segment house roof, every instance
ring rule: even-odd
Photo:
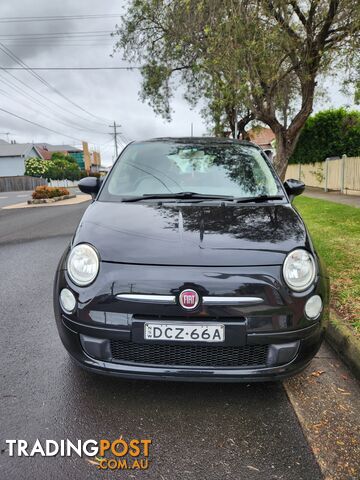
[[[49,150],[42,148],[38,146],[37,145],[37,149],[41,155],[44,160],[51,160],[53,152],[50,152]]]
[[[82,150],[72,146],[68,145],[54,145],[46,143],[37,143],[36,146],[53,153],[56,152],[81,152]]]
[[[251,141],[262,147],[271,147],[271,142],[275,139],[275,135],[273,131],[269,128],[261,127],[251,128],[247,133],[249,134]]]
[[[30,143],[21,144],[19,143],[12,144],[6,143],[0,143],[0,157],[20,157],[25,155],[33,148],[40,154],[37,149],[36,146]]]

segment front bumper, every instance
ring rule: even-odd
[[[322,342],[323,332],[318,324],[299,331],[284,334],[260,335],[251,335],[247,340],[247,345],[267,345],[267,365],[255,366],[223,368],[199,367],[185,367],[114,362],[111,358],[104,360],[96,357],[108,357],[110,339],[119,339],[119,332],[99,329],[92,331],[90,336],[89,328],[85,328],[86,334],[78,333],[85,329],[80,325],[70,321],[66,317],[62,317],[59,330],[62,341],[75,362],[89,371],[126,378],[135,378],[145,380],[165,380],[217,382],[241,382],[275,380],[279,380],[297,373],[306,367],[318,350]]]
[[[281,283],[281,266],[264,267],[259,275],[259,268],[250,267],[242,268],[215,268],[167,267],[102,264],[100,273],[94,284],[86,288],[79,288],[72,283],[64,269],[60,268],[56,274],[54,290],[54,306],[57,325],[62,342],[74,360],[83,367],[94,372],[128,378],[189,381],[247,382],[252,381],[278,380],[299,372],[309,363],[320,347],[328,314],[328,279],[320,275],[316,283],[309,292],[292,295]],[[152,349],[143,337],[143,324],[150,321],[179,322],[220,323],[225,325],[226,332],[224,346],[231,353],[235,349],[238,356],[251,355],[242,363],[225,367],[220,346],[219,354],[222,361],[218,364],[203,366],[198,358],[208,352],[197,341],[188,345],[190,354],[196,359],[194,365],[181,363],[185,356],[172,347],[176,342],[168,342],[169,347],[162,347],[166,342],[151,342],[165,359],[162,363],[154,360]],[[132,292],[153,295],[176,295],[183,287],[196,289],[203,296],[252,295],[263,298],[262,304],[237,306],[203,305],[191,314],[183,311],[179,305],[165,305],[137,304],[117,299],[118,294]],[[304,316],[304,304],[313,293],[321,295],[325,309],[317,322],[309,322]],[[78,307],[74,314],[68,315],[61,311],[58,299],[60,291],[65,287],[71,289],[76,296]],[[115,359],[115,347],[124,345],[144,354],[137,358],[119,355]],[[256,355],[263,356],[256,364]],[[167,364],[170,350],[172,360]],[[186,278],[192,278],[192,283],[187,282]],[[146,352],[150,352],[152,356],[146,357]]]

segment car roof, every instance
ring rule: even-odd
[[[228,145],[235,144],[246,145],[254,147],[260,149],[257,145],[249,141],[233,139],[225,137],[164,137],[154,138],[138,141],[132,142],[136,144],[144,143],[161,142],[166,143],[193,144],[202,145],[221,144]]]

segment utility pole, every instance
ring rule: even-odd
[[[193,137],[193,124],[191,121],[191,137]]]
[[[9,144],[9,136],[11,132],[2,132],[4,133],[0,133],[0,135],[6,135],[7,137],[7,141]]]
[[[114,133],[113,132],[115,148],[116,158],[118,157],[118,149],[117,136],[118,136],[120,132],[116,131],[118,130],[116,129],[121,127],[121,125],[117,125],[115,121],[114,121],[113,125],[108,126],[113,129]]]

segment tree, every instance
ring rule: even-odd
[[[312,111],[318,77],[336,69],[345,69],[353,74],[353,66],[358,59],[360,12],[360,3],[353,0],[241,0],[237,1],[231,0],[133,0],[116,33],[119,37],[114,50],[123,49],[125,59],[142,63],[142,98],[148,100],[155,110],[166,118],[170,117],[170,103],[176,84],[174,80],[175,75],[187,88],[186,98],[193,104],[205,99],[218,131],[224,114],[228,120],[235,118],[234,111],[249,112],[250,116],[268,125],[275,132],[277,153],[275,165],[280,176],[284,177],[288,161],[294,150],[302,128]]]
[[[348,156],[360,156],[360,112],[356,111],[348,111],[343,108],[319,112],[315,115],[308,118],[302,131],[292,157],[290,159],[290,163],[311,163],[324,161],[327,157],[347,155]]]
[[[50,180],[62,180],[66,179],[72,181],[77,180],[81,178],[81,171],[79,167],[76,162],[70,162],[66,160],[60,158],[56,158],[48,162],[49,166],[48,165],[47,178]]]
[[[53,152],[51,156],[51,160],[63,160],[72,163],[77,163],[75,158],[68,154],[63,152]]]

